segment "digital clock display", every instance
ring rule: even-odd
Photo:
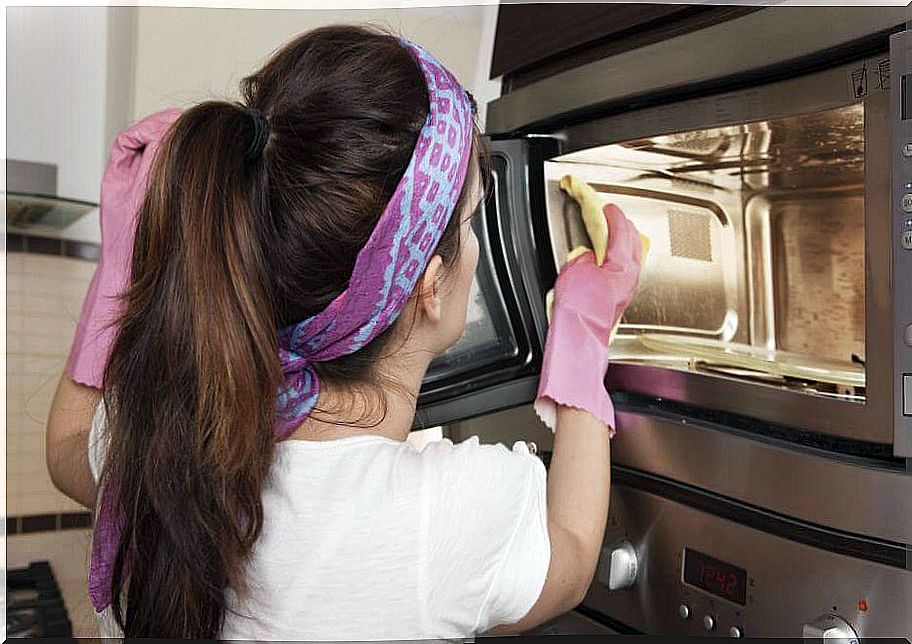
[[[684,553],[683,576],[684,582],[716,596],[741,605],[746,605],[747,583],[747,574],[745,570],[732,564],[727,563],[686,547]]]

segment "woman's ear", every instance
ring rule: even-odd
[[[418,284],[418,307],[429,321],[436,324],[441,320],[441,298],[439,292],[439,284],[443,277],[443,265],[442,258],[438,255],[434,255],[429,262]]]

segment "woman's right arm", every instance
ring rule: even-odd
[[[610,441],[615,423],[613,406],[603,383],[608,366],[610,333],[635,293],[639,277],[642,251],[639,233],[616,206],[606,205],[603,211],[610,233],[604,264],[597,265],[594,253],[588,252],[564,266],[556,283],[553,313],[549,329],[535,409],[544,422],[554,430],[555,436],[547,487],[547,517],[551,556],[545,583],[538,599],[528,613],[517,623],[494,630],[500,633],[519,633],[530,629],[572,609],[582,601],[594,577],[607,521],[610,486]]]
[[[551,546],[551,558],[545,583],[539,598],[525,617],[515,624],[495,629],[495,633],[519,633],[524,632],[572,609],[581,602],[594,577],[607,520],[610,485],[610,443],[607,428],[590,413],[561,405],[557,410],[557,427],[547,486],[548,530]]]

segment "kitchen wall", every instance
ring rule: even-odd
[[[499,84],[487,81],[497,8],[493,5],[398,9],[343,10],[262,10],[148,7],[139,7],[136,31],[136,58],[134,118],[170,106],[180,106],[214,97],[237,98],[237,88],[241,78],[255,69],[276,49],[301,32],[321,25],[344,22],[369,23],[392,29],[428,48],[449,67],[469,90],[476,94],[480,102],[490,100],[499,90]]]
[[[62,593],[76,636],[94,636],[95,628],[85,589],[90,517],[87,511],[55,489],[45,467],[45,428],[50,402],[67,357],[84,294],[96,266],[89,261],[46,254],[10,252],[5,256],[6,388],[6,566],[17,568],[39,560],[49,560]],[[131,115],[132,41],[134,34],[130,9],[105,7],[9,7],[6,11],[6,144],[9,158],[57,165],[57,195],[97,203],[105,160],[114,134],[128,123]],[[101,241],[96,214],[79,219],[74,229],[59,234],[94,243]]]
[[[262,10],[156,7],[9,7],[7,15],[7,157],[58,165],[58,195],[96,202],[105,162],[115,134],[136,118],[169,106],[183,106],[213,97],[236,98],[239,80],[263,62],[270,53],[297,34],[320,25],[342,22],[369,23],[389,28],[431,49],[479,100],[483,120],[485,103],[499,95],[499,81],[488,81],[497,11],[496,5],[421,8],[342,10]]]
[[[57,195],[97,202],[101,178],[109,146],[116,132],[127,124],[132,114],[133,24],[135,9],[120,7],[8,7],[6,19],[7,54],[7,154],[9,158],[57,164]]]

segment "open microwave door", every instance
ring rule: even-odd
[[[538,248],[548,231],[535,228],[545,220],[537,211],[544,211],[542,160],[555,153],[556,143],[550,139],[487,140],[491,155],[492,189],[472,221],[479,244],[479,260],[469,299],[465,331],[461,339],[433,361],[425,377],[419,397],[414,429],[454,422],[532,402],[536,392],[546,326],[544,314],[542,284],[554,283],[553,268],[540,260]]]

